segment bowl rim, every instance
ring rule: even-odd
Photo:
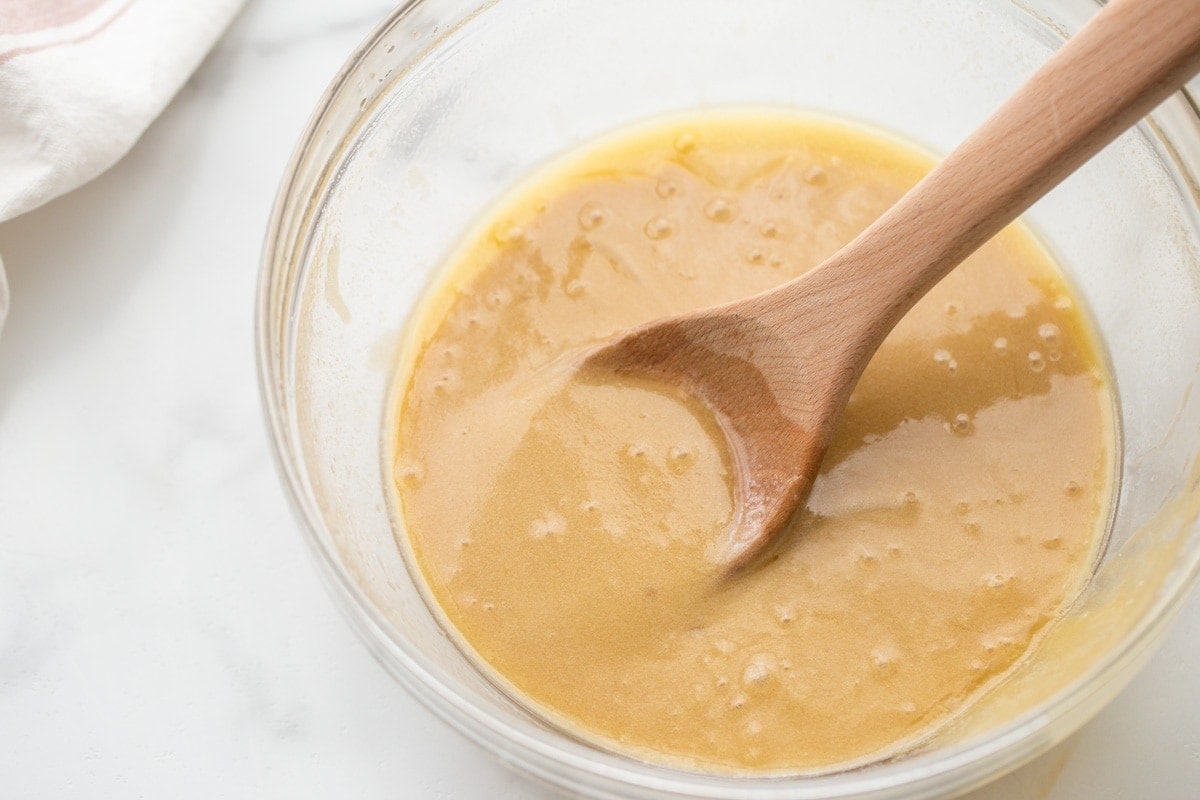
[[[279,264],[288,265],[282,246],[289,210],[312,210],[311,200],[327,187],[332,167],[387,92],[387,83],[347,129],[306,198],[295,196],[306,160],[341,92],[350,85],[359,67],[391,31],[428,0],[403,0],[377,24],[346,60],[319,99],[290,158],[273,203],[261,255],[255,307],[256,370],[263,417],[269,433],[270,451],[294,516],[330,596],[376,660],[427,709],[506,764],[561,788],[587,791],[597,797],[612,798],[664,796],[758,800],[886,797],[903,788],[911,799],[966,792],[1024,764],[1073,733],[1103,707],[1087,701],[1105,691],[1110,698],[1131,679],[1158,644],[1200,577],[1200,546],[1186,552],[1165,589],[1128,634],[1075,681],[993,731],[937,751],[825,775],[789,777],[723,776],[641,762],[630,757],[588,747],[563,736],[547,742],[459,695],[403,637],[351,577],[323,531],[325,524],[302,472],[303,455],[287,419],[286,355],[273,307]],[[1193,88],[1186,87],[1167,103],[1175,101],[1200,142],[1200,102]],[[1070,32],[1041,15],[1024,0],[1006,0],[1060,41]],[[483,0],[476,11],[450,25],[413,64],[475,16],[503,0]],[[1092,13],[1101,7],[1101,0],[1068,0]],[[988,775],[972,774],[969,767],[990,761]],[[1190,194],[1200,210],[1200,188],[1192,184]],[[1152,126],[1156,144],[1167,144],[1157,126]],[[1168,145],[1169,157],[1178,164],[1182,157]],[[1068,720],[1051,732],[1054,720]],[[1200,498],[1200,487],[1193,483],[1193,494]]]

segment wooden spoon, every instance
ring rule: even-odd
[[[805,501],[844,406],[871,356],[904,314],[944,276],[1033,203],[1200,70],[1200,0],[1113,0],[1070,40],[991,117],[912,190],[854,240],[810,272],[771,291],[729,304],[656,321],[627,333],[591,354],[583,364],[677,386],[709,405],[724,429],[735,461],[738,511],[722,559],[731,569],[746,564],[782,529]]]

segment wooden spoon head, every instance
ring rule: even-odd
[[[788,328],[772,324],[754,309],[735,304],[723,308],[661,320],[631,331],[587,356],[582,367],[651,380],[682,389],[706,404],[725,432],[735,469],[735,515],[730,536],[717,558],[734,570],[750,562],[783,529],[806,500],[830,438],[831,428],[850,390],[808,362],[787,337]]]

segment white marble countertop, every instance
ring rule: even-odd
[[[252,321],[259,248],[277,183],[309,112],[341,62],[390,6],[390,0],[255,0],[149,133],[114,170],[80,191],[0,227],[0,245],[10,276],[13,309],[0,341],[0,764],[4,797],[327,797],[549,800],[553,794],[496,765],[420,707],[375,664],[327,599],[293,522],[267,451],[255,380]],[[1064,746],[971,798],[1121,799],[1195,800],[1200,789],[1200,597],[1194,595],[1162,651],[1114,704]]]

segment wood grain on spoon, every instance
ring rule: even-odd
[[[600,368],[678,386],[708,404],[724,427],[735,463],[738,510],[722,561],[734,568],[749,562],[783,528],[806,499],[843,408],[871,356],[904,314],[952,269],[1078,167],[1200,71],[1200,0],[1113,0],[1041,68],[1002,107],[881,218],[814,270],[769,292],[725,305],[653,322],[621,336],[586,358],[585,368]]]

